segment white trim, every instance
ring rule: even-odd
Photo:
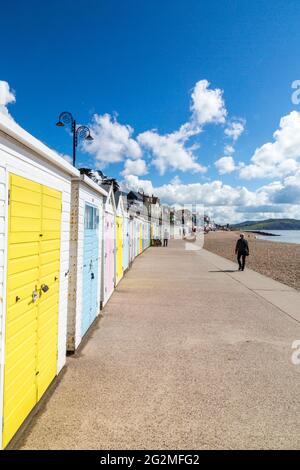
[[[30,149],[49,161],[51,163],[63,170],[70,175],[79,176],[79,171],[66,161],[66,160],[53,150],[52,150],[36,138],[30,134],[24,129],[11,119],[0,113],[0,130],[9,137]]]
[[[99,192],[102,196],[106,196],[107,198],[108,194],[107,191],[106,191],[96,183],[90,178],[86,175],[82,174],[80,178],[83,182],[89,186],[97,192]],[[76,179],[75,177],[74,179]]]
[[[110,187],[105,204],[105,211],[114,215],[116,215],[116,207],[114,194],[113,189],[113,185],[110,185]],[[110,206],[112,205],[112,211],[111,208],[108,206]],[[110,203],[111,200],[112,204]]]
[[[5,221],[4,244],[4,267],[3,290],[2,318],[0,318],[1,326],[2,324],[1,339],[1,361],[0,368],[1,366],[0,389],[0,422],[1,426],[0,439],[0,449],[2,449],[3,433],[3,425],[2,427],[4,412],[4,378],[5,356],[6,315],[6,308],[7,286],[7,269],[8,247],[8,201],[9,179],[9,173],[6,167],[5,170],[5,178],[6,182],[5,189]]]

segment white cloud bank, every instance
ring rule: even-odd
[[[283,177],[296,172],[300,167],[300,112],[292,111],[291,113],[281,118],[278,130],[273,133],[274,141],[266,143],[256,150],[251,159],[251,163],[242,167],[240,171],[240,176],[245,179],[260,178],[270,178]]]
[[[93,122],[90,126],[92,134],[94,140],[90,142],[88,141],[84,141],[83,148],[87,153],[94,155],[96,164],[104,167],[108,164],[122,162],[126,156],[134,159],[142,157],[142,151],[138,143],[132,136],[134,130],[131,126],[118,123],[116,119],[112,118],[110,114],[99,115],[95,114],[93,118]]]
[[[157,130],[152,130],[141,133],[137,139],[140,145],[152,154],[152,163],[162,176],[169,169],[173,171],[178,170],[184,172],[190,171],[194,173],[204,173],[207,169],[198,162],[194,152],[199,146],[197,145],[188,145],[189,139],[201,133],[204,125],[212,123],[218,124],[224,123],[227,113],[223,99],[223,92],[219,89],[209,89],[209,82],[206,80],[201,80],[196,83],[191,95],[191,103],[190,107],[191,115],[190,120],[181,126],[178,130],[168,134],[160,135]]]
[[[300,218],[300,170],[296,175],[287,177],[281,181],[274,182],[259,188],[255,191],[251,191],[244,186],[234,187],[225,184],[219,180],[203,183],[182,184],[178,178],[174,178],[171,182],[158,187],[153,187],[152,181],[140,179],[136,176],[126,176],[125,180],[122,184],[123,188],[127,190],[131,189],[136,190],[142,189],[149,194],[153,193],[161,198],[162,202],[172,205],[179,204],[197,204],[205,206],[205,211],[213,216],[219,223],[232,223],[251,218],[260,219],[264,218],[281,217]]]
[[[214,164],[218,171],[220,175],[231,173],[234,171],[235,171],[236,167],[234,160],[232,156],[224,156],[215,162]]]
[[[16,102],[15,94],[10,88],[8,82],[0,80],[0,113],[1,113],[11,118],[11,116],[7,108],[8,105]]]
[[[128,125],[122,125],[108,114],[94,116],[91,128],[94,141],[90,142],[84,142],[83,146],[84,150],[95,156],[96,163],[103,166],[113,163],[117,163],[125,160],[123,175],[128,175],[130,167],[134,169],[132,175],[143,175],[142,163],[133,164],[130,160],[145,157],[145,152],[150,158],[150,163],[163,175],[167,170],[197,173],[205,172],[206,168],[198,162],[197,156],[193,153],[200,147],[196,144],[189,144],[190,139],[201,133],[204,125],[212,123],[216,124],[224,123],[227,113],[223,98],[223,91],[219,89],[210,89],[208,80],[202,80],[197,82],[191,94],[190,119],[177,130],[166,134],[160,134],[156,129],[143,131],[135,138],[133,137],[134,129]],[[126,158],[130,159],[128,164]]]
[[[138,135],[138,141],[140,145],[152,153],[152,163],[162,176],[168,169],[175,170],[179,170],[183,172],[189,171],[194,172],[205,172],[206,168],[197,162],[196,158],[193,154],[192,148],[189,148],[185,145],[189,137],[187,137],[184,132],[179,131],[165,135],[161,135],[154,131],[147,131]]]
[[[142,159],[133,160],[127,159],[125,162],[124,169],[121,174],[124,176],[129,175],[133,175],[142,176],[148,173],[147,165],[145,161]]]

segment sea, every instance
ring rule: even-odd
[[[265,230],[271,233],[280,236],[273,236],[259,235],[259,238],[262,239],[271,241],[275,242],[288,243],[300,244],[300,231],[298,230]]]

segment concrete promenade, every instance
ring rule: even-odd
[[[104,317],[98,322],[89,339],[77,355],[68,358],[66,370],[53,394],[35,417],[17,447],[24,449],[143,449],[300,448],[300,365],[293,365],[291,361],[293,340],[300,339],[300,293],[252,271],[234,272],[236,265],[207,251],[186,251],[184,242],[173,240],[168,248],[150,248],[136,260],[132,268],[121,282],[104,310]]]

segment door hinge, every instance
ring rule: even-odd
[[[10,203],[10,188],[8,191],[8,206]]]

